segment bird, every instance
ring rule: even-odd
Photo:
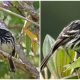
[[[80,48],[80,20],[73,20],[75,21],[71,21],[67,26],[65,26],[57,38],[54,44],[47,55],[45,57],[42,61],[41,64],[40,69],[42,72],[44,68],[48,62],[48,61],[50,58],[54,53],[60,46],[64,46],[64,47],[67,51],[69,48],[75,50],[77,53]],[[70,57],[70,58],[72,57],[68,54]]]
[[[9,53],[10,57],[8,57],[9,65],[10,68],[9,68],[11,72],[15,72],[15,68],[14,64],[12,60],[12,55],[14,58],[15,54],[15,40],[12,34],[9,30],[6,25],[2,19],[0,19],[0,50],[5,51],[3,52]]]

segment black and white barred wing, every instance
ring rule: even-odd
[[[76,25],[73,23],[64,28],[60,34],[59,35],[57,39],[57,40],[61,40],[62,44],[61,42],[61,45],[66,45],[66,47],[71,48],[75,47],[80,43],[80,35],[79,37],[80,30],[79,29],[80,25]],[[78,40],[79,42],[77,42]],[[75,26],[76,26],[76,27],[75,28]]]
[[[12,53],[12,52],[14,49],[15,41],[14,43],[14,38],[10,32],[3,29],[0,29],[0,49],[8,53]]]

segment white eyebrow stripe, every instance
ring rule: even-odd
[[[72,33],[79,32],[79,30],[70,30],[72,31],[67,31],[68,33]]]
[[[69,37],[69,35],[62,34],[62,37]]]

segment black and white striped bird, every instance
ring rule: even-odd
[[[15,42],[14,37],[13,37],[11,32],[8,30],[6,26],[2,20],[0,20],[0,50],[5,51],[5,52],[10,54],[10,55],[9,59],[8,57],[10,66],[10,71],[15,72],[15,68],[11,57],[15,55]]]
[[[72,21],[67,27],[64,27],[64,28],[59,35],[56,40],[53,46],[50,51],[47,55],[43,60],[41,64],[40,70],[42,71],[43,69],[46,65],[49,59],[55,51],[56,49],[62,45],[65,46],[66,49],[70,48],[76,50],[74,51],[78,51],[80,47],[80,20],[74,20],[76,21]]]

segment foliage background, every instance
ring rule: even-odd
[[[18,43],[20,37],[20,39],[21,39],[19,43],[21,44],[22,48],[25,53],[27,59],[38,69],[39,67],[39,39],[36,44],[35,41],[32,48],[32,44],[31,37],[34,37],[30,35],[27,35],[19,36],[21,32],[21,31],[23,28],[25,22],[26,21],[13,15],[11,15],[8,13],[4,11],[0,10],[0,18],[2,18],[10,31],[11,31],[15,38]],[[31,73],[28,72],[26,73],[23,71],[19,69],[16,69],[15,77],[13,77],[12,73],[9,71],[9,66],[8,62],[5,61],[7,60],[1,60],[0,58],[0,78],[3,78],[1,79],[6,78],[4,79],[12,78],[17,78],[15,79],[19,78],[17,79],[21,78],[19,79],[24,78],[24,79],[29,78],[34,78]],[[0,1],[0,6],[12,11],[20,15],[27,17],[26,13],[28,13],[29,16],[30,14],[25,10],[21,10],[21,8],[19,8],[19,7],[18,1],[12,1],[12,2],[10,1],[13,5],[11,5],[10,6],[9,1]],[[38,1],[34,1],[33,4],[33,8],[34,6],[35,11],[39,13],[39,3]],[[28,26],[29,27],[28,30],[34,35],[34,33],[35,29],[33,24],[31,22],[30,24],[32,25]],[[39,37],[39,33],[37,37],[38,39]],[[19,11],[18,9],[20,9],[20,12]],[[20,3],[22,3],[21,0]],[[22,12],[23,14],[23,15],[21,14]],[[17,6],[18,8],[16,8]]]

